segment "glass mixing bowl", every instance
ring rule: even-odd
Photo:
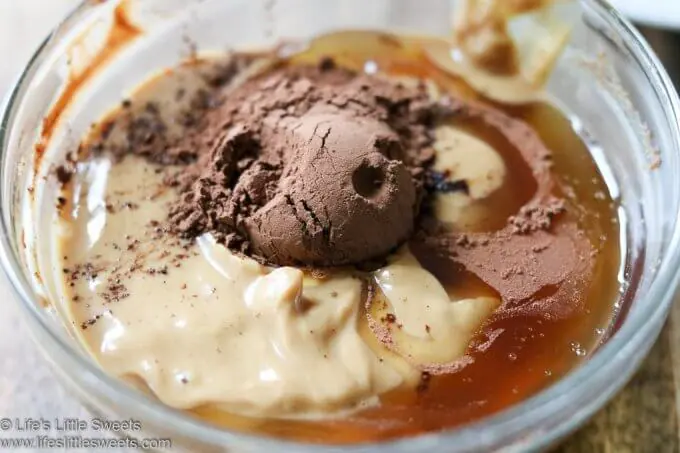
[[[55,246],[48,232],[54,217],[55,181],[43,177],[75,146],[92,121],[98,118],[153,73],[176,64],[188,56],[194,45],[201,51],[271,46],[284,38],[302,39],[337,29],[377,29],[443,36],[449,35],[453,2],[446,0],[338,0],[331,2],[312,0],[126,0],[133,25],[116,13],[119,1],[92,1],[81,4],[37,51],[7,99],[0,117],[2,235],[0,239],[0,256],[32,334],[59,376],[93,413],[115,419],[133,418],[142,422],[144,435],[171,437],[175,447],[195,451],[329,451],[334,448],[305,445],[222,430],[167,407],[104,373],[71,337],[57,314],[61,308],[51,283],[59,270],[49,260]],[[680,104],[667,75],[639,33],[603,0],[584,0],[575,18],[575,29],[547,86],[551,98],[571,117],[574,129],[587,141],[620,206],[626,232],[626,265],[621,278],[620,312],[608,338],[585,363],[550,388],[519,404],[488,418],[454,430],[376,444],[343,447],[341,451],[457,451],[529,451],[547,448],[583,423],[624,385],[655,341],[667,315],[680,274],[680,184]],[[49,143],[38,144],[49,135]]]

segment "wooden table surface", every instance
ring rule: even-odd
[[[678,411],[680,400],[680,300],[676,300],[668,321],[658,340],[641,369],[619,395],[607,406],[586,426],[564,443],[557,451],[561,453],[592,452],[630,452],[668,453],[680,451],[680,438],[678,422]],[[640,26],[642,32],[653,47],[678,87],[680,89],[680,32],[663,31]]]
[[[680,438],[678,434],[678,390],[680,386],[680,360],[677,349],[680,344],[680,304],[676,306],[661,336],[642,368],[622,392],[587,425],[564,442],[556,451],[560,453],[606,453],[647,452],[651,453],[680,452]],[[0,417],[27,417],[52,419],[56,417],[87,417],[84,408],[57,384],[43,359],[39,354],[21,323],[15,302],[8,297],[9,287],[4,277],[0,277],[0,374]],[[0,69],[0,96],[48,29],[75,4],[77,0],[0,0],[0,55],[4,56]],[[666,59],[669,70],[680,78],[680,57],[677,53],[680,39],[657,31],[645,30],[646,34],[661,56]]]

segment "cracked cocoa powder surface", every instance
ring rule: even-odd
[[[337,68],[329,60],[316,67],[283,67],[249,81],[224,95],[220,106],[209,113],[196,134],[177,146],[198,149],[198,160],[176,180],[183,197],[171,210],[171,223],[181,235],[190,238],[209,231],[229,247],[276,265],[334,266],[361,263],[386,256],[413,234],[423,192],[424,169],[432,159],[432,134],[437,108],[428,98],[424,88],[408,88],[398,83]]]

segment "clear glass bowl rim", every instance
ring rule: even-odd
[[[343,445],[340,451],[416,451],[449,445],[464,449],[480,447],[480,442],[488,446],[502,446],[504,440],[515,441],[523,438],[533,451],[548,446],[581,424],[603,405],[608,397],[588,402],[589,386],[607,373],[607,364],[624,347],[642,344],[667,314],[680,278],[680,212],[675,213],[675,226],[656,276],[644,298],[657,301],[650,313],[641,311],[629,314],[622,326],[589,360],[555,384],[521,403],[491,416],[455,429],[381,443]],[[93,361],[76,351],[47,319],[37,303],[32,303],[32,289],[13,250],[8,216],[3,215],[0,236],[0,263],[12,287],[15,298],[24,311],[59,349],[98,381],[100,391],[124,407],[134,408],[134,412],[155,425],[170,427],[177,435],[216,445],[246,445],[274,451],[286,449],[297,451],[338,451],[337,447],[307,444],[236,432],[210,425],[141,395],[123,382],[107,374]],[[680,125],[680,101],[670,78],[654,53],[634,26],[605,0],[579,0],[606,18],[608,23],[629,47],[633,57],[645,70],[645,75],[661,102],[661,106],[670,124]],[[27,94],[24,89],[43,62],[48,45],[59,32],[73,26],[82,12],[92,5],[91,1],[83,0],[52,32],[35,52],[0,106],[0,168],[4,170],[8,147],[8,132],[12,126],[13,113]],[[550,427],[537,439],[530,435],[524,438],[534,428],[569,409],[576,400],[582,402],[585,409],[572,414],[570,420]],[[675,153],[680,153],[680,127],[676,126],[671,132]],[[612,395],[624,383],[612,383],[600,393]],[[0,196],[0,205],[5,206],[4,200],[9,194],[2,192]]]

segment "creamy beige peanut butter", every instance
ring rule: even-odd
[[[173,192],[162,185],[163,172],[138,158],[126,157],[121,163],[102,158],[87,162],[74,186],[73,202],[64,209],[66,231],[63,244],[64,267],[80,276],[64,286],[65,297],[79,296],[69,306],[76,333],[103,368],[118,376],[141,378],[155,395],[165,403],[182,409],[213,404],[235,413],[263,416],[330,415],[334,412],[378,403],[375,397],[391,389],[418,381],[417,364],[452,361],[463,356],[471,336],[500,302],[490,298],[451,301],[441,284],[404,249],[391,263],[373,274],[389,304],[376,306],[375,317],[392,314],[404,325],[395,335],[398,354],[386,350],[368,331],[363,311],[363,282],[356,276],[341,272],[317,278],[290,267],[272,269],[234,254],[205,236],[188,248],[154,233]],[[457,176],[475,178],[480,167],[473,154],[461,153],[455,157]],[[456,141],[438,146],[451,154],[463,149],[459,134]],[[492,156],[490,172],[501,172]],[[473,183],[470,194],[486,190]]]
[[[482,140],[451,126],[443,125],[436,129],[437,140],[435,144],[436,156],[433,168],[438,171],[449,174],[451,179],[458,180],[465,180],[468,187],[467,193],[463,192],[439,193],[434,196],[434,207],[438,219],[450,226],[454,226],[460,230],[468,230],[484,218],[489,216],[488,207],[479,201],[484,199],[500,188],[506,176],[506,169],[503,160],[495,150]]]

